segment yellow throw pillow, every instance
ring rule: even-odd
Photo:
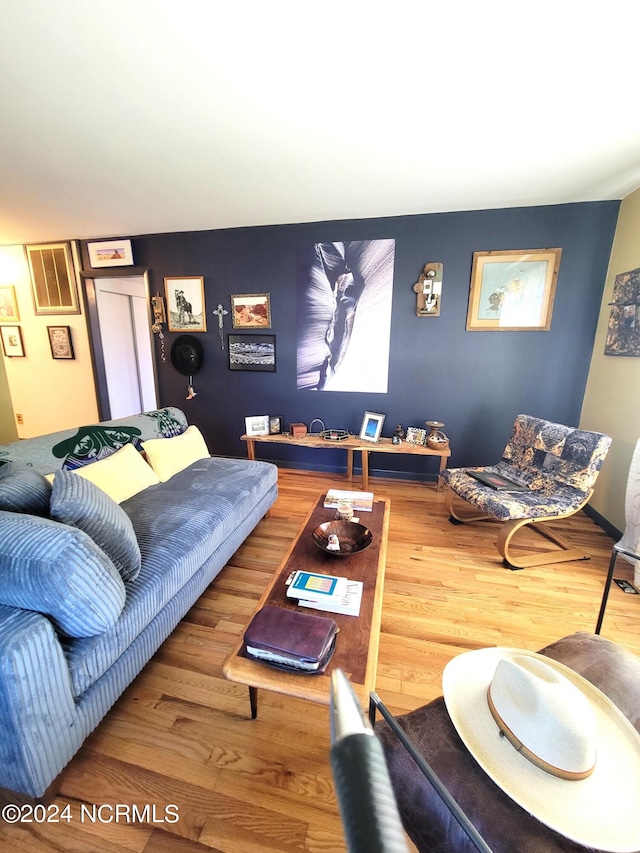
[[[211,457],[201,432],[196,426],[192,425],[187,428],[185,432],[180,435],[169,438],[151,439],[143,442],[142,446],[147,456],[148,461],[161,482],[165,482],[177,473],[183,470],[193,463],[202,459]]]
[[[158,477],[131,443],[127,443],[119,450],[107,458],[89,464],[73,471],[77,474],[92,482],[104,491],[116,502],[120,503],[159,481]]]

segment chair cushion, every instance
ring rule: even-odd
[[[169,438],[150,439],[142,443],[142,447],[147,456],[149,463],[159,478],[161,482],[165,482],[173,476],[195,462],[210,457],[209,451],[200,430],[196,426],[192,425],[181,435]]]
[[[27,467],[15,467],[11,463],[0,466],[0,510],[19,512],[42,516],[48,516],[51,491],[51,485],[43,475]]]
[[[111,561],[86,533],[55,521],[30,515],[0,511],[0,603],[45,614],[50,617],[62,633],[74,637],[87,637],[100,634],[115,624],[125,603],[125,587],[120,575]]]
[[[83,477],[92,482],[104,491],[117,503],[121,503],[150,486],[158,483],[159,479],[132,444],[125,444],[121,449],[109,456],[99,461],[83,466],[76,471],[77,475]]]
[[[132,580],[138,575],[141,565],[141,553],[130,519],[122,508],[100,488],[92,482],[70,471],[61,470],[55,473],[50,508],[51,518],[84,531],[108,556],[119,571],[124,582]]]

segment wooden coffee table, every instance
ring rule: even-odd
[[[285,672],[248,657],[242,636],[223,663],[223,673],[228,680],[248,685],[252,719],[257,716],[258,688],[328,705],[330,700],[331,671],[338,666],[346,673],[363,707],[368,707],[370,692],[375,688],[390,507],[388,499],[374,500],[372,512],[357,512],[361,522],[373,532],[373,542],[365,551],[345,557],[327,555],[315,545],[311,535],[316,526],[335,517],[335,510],[323,508],[324,493],[312,508],[255,609],[254,614],[267,604],[288,609],[295,609],[335,619],[339,627],[335,652],[324,674],[312,675]],[[285,581],[296,568],[363,581],[363,595],[359,617],[348,616],[299,607],[295,600],[287,597]]]

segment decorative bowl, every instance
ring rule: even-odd
[[[342,557],[363,551],[371,544],[373,537],[369,528],[357,522],[334,520],[323,523],[317,526],[312,534],[314,542],[320,549],[328,555]],[[328,547],[330,537],[336,536],[339,542],[339,549],[335,550]]]

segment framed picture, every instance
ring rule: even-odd
[[[90,264],[92,268],[97,268],[123,266],[130,266],[134,264],[133,257],[131,240],[125,239],[94,242],[87,243]]]
[[[52,357],[55,359],[75,359],[72,343],[71,336],[71,330],[69,326],[47,326]]]
[[[232,319],[232,328],[243,329],[267,329],[271,327],[270,294],[264,293],[262,294],[239,294],[231,295]]]
[[[269,416],[269,434],[272,435],[282,434],[283,430],[283,416]]]
[[[25,355],[21,331],[21,327],[16,325],[10,326],[0,326],[0,333],[3,349],[5,356],[10,358],[15,357],[24,357]]]
[[[467,331],[546,331],[550,329],[557,278],[562,249],[552,249],[475,252],[473,258],[467,321]]]
[[[25,247],[30,272],[34,311],[36,315],[80,314],[71,247],[69,243],[30,245]]]
[[[206,317],[205,306],[204,277],[199,276],[191,277],[165,277],[164,281],[168,316],[168,331],[173,332],[187,331],[192,332],[206,332]]]
[[[19,315],[18,308],[14,286],[0,286],[0,322],[9,322],[16,323],[19,319]]]
[[[379,440],[383,424],[385,419],[385,415],[370,412],[366,411],[364,414],[359,436],[363,440],[374,442]]]
[[[231,370],[254,371],[275,372],[276,368],[275,345],[276,339],[275,335],[262,335],[228,334],[229,367]]]
[[[270,431],[269,423],[270,419],[268,415],[259,416],[245,417],[245,431],[247,436],[260,436],[269,435]]]
[[[424,445],[426,441],[427,432],[424,428],[408,427],[406,433],[406,439],[407,443],[418,445]]]

